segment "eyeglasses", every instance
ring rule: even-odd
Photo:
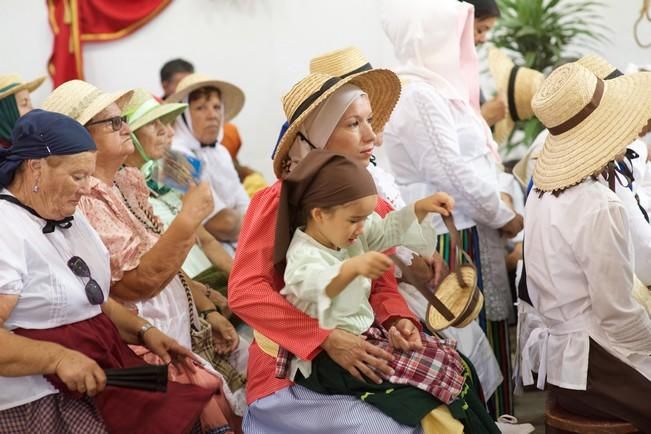
[[[91,273],[89,268],[85,261],[80,256],[72,256],[66,264],[69,268],[76,276],[89,279],[85,286],[85,290],[86,296],[89,302],[94,305],[98,305],[104,303],[104,294],[98,282],[91,277]]]
[[[115,132],[119,131],[124,123],[127,123],[127,116],[115,116],[110,118],[96,121],[90,122],[86,124],[87,127],[93,125],[110,122],[113,131]]]

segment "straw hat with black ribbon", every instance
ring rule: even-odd
[[[494,80],[497,92],[504,97],[507,104],[507,113],[505,118],[496,123],[494,129],[494,139],[499,144],[504,144],[513,130],[516,121],[530,119],[534,114],[531,107],[531,100],[545,78],[542,73],[532,69],[515,65],[511,59],[502,51],[494,47],[490,47],[488,57],[488,63],[490,72]]]
[[[187,102],[186,98],[194,91],[202,88],[209,87],[218,89],[220,93],[220,97],[224,108],[224,122],[228,122],[234,118],[242,109],[245,101],[245,96],[243,91],[238,87],[228,82],[214,79],[200,73],[193,73],[183,78],[178,84],[176,91],[165,99],[165,103]]]
[[[42,76],[28,82],[24,81],[20,75],[16,74],[8,74],[4,75],[0,75],[0,100],[10,95],[13,95],[22,90],[28,90],[30,93],[37,89],[44,81],[46,77]]]
[[[611,64],[604,58],[596,54],[588,54],[575,62],[589,70],[599,78],[603,80],[609,80],[624,75],[621,71]],[[543,141],[540,146],[535,146],[538,139],[531,146],[527,153],[513,168],[512,172],[515,178],[519,181],[522,186],[526,188],[529,182],[532,170],[530,166],[536,167],[534,164],[537,159],[542,149]]]
[[[53,91],[45,100],[42,107],[45,110],[61,113],[73,118],[83,125],[87,123],[94,117],[115,102],[121,110],[125,107],[133,94],[132,90],[110,93],[106,93],[91,84],[81,80],[72,80],[62,84]]]
[[[279,141],[273,156],[275,175],[280,178],[283,173],[283,167],[287,160],[290,149],[296,138],[302,125],[306,118],[335,92],[345,84],[355,85],[368,95],[373,112],[372,128],[376,131],[381,131],[388,120],[400,96],[400,82],[397,76],[391,71],[384,69],[373,69],[342,78],[326,74],[314,73],[309,75],[294,85],[288,93],[282,99],[284,111],[287,117],[288,127]]]
[[[560,191],[570,187],[599,172],[626,149],[646,128],[651,117],[651,73],[643,72],[626,75],[604,81],[580,64],[574,63],[560,66],[546,79],[532,101],[532,107],[537,117],[548,129],[550,134],[538,159],[534,173],[534,183],[536,188],[542,191]]]

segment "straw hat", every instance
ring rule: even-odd
[[[305,119],[331,95],[344,84],[349,83],[357,86],[368,94],[373,113],[373,119],[372,126],[375,131],[381,131],[388,120],[400,96],[400,81],[394,73],[385,69],[375,69],[341,78],[325,74],[312,73],[297,83],[282,99],[284,109],[289,125],[286,131],[280,140],[273,156],[274,172],[279,179],[282,175],[284,163],[291,147]]]
[[[594,74],[600,79],[607,80],[623,75],[624,74],[602,57],[596,54],[588,54],[575,62],[583,66]]]
[[[183,78],[179,83],[175,92],[166,98],[164,102],[181,102],[191,93],[196,90],[205,87],[213,87],[219,89],[224,107],[224,122],[227,122],[234,118],[241,110],[244,104],[245,98],[243,91],[239,87],[227,82],[213,79],[205,75],[198,73],[193,73]]]
[[[651,73],[641,72],[603,81],[583,66],[574,63],[561,66],[548,77],[532,101],[532,106],[536,115],[549,130],[550,134],[538,159],[534,173],[534,182],[537,188],[544,191],[562,190],[578,183],[603,168],[637,138],[651,118]]]
[[[530,118],[534,115],[531,106],[531,100],[545,78],[542,73],[526,67],[516,67],[510,58],[502,51],[494,47],[490,47],[488,57],[489,70],[495,82],[497,92],[505,97],[507,104],[507,114],[505,118],[497,123],[494,128],[494,137],[496,142],[500,144],[505,143],[514,127],[517,120],[525,120]]]
[[[310,62],[310,73],[322,73],[344,78],[345,77],[372,69],[371,64],[358,47],[348,47],[342,49],[329,52],[313,58]]]
[[[18,92],[25,89],[31,93],[43,83],[46,77],[44,76],[40,77],[28,82],[23,81],[22,77],[16,74],[9,74],[5,75],[0,75],[0,100],[10,95],[16,94]]]
[[[87,123],[95,116],[111,104],[115,102],[122,111],[134,92],[132,90],[112,93],[106,93],[91,84],[81,80],[72,80],[62,84],[53,91],[45,100],[42,107],[45,110],[61,113],[73,118],[83,125]]]
[[[132,97],[129,102],[123,110],[123,114],[127,116],[130,128],[134,132],[146,125],[158,119],[167,124],[172,122],[187,108],[187,104],[175,103],[162,104],[147,91],[139,88],[135,89]]]

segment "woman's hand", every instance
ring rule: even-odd
[[[70,349],[64,349],[55,366],[55,373],[70,391],[94,396],[105,389],[106,383],[106,376],[102,368],[93,360],[81,353]]]
[[[389,341],[393,348],[405,351],[422,350],[423,346],[419,330],[410,319],[401,318],[392,325],[388,330],[389,336]]]
[[[361,381],[365,381],[362,375],[366,377],[377,384],[381,384],[382,380],[375,371],[380,371],[386,376],[391,376],[394,372],[387,362],[393,360],[393,356],[388,352],[368,342],[361,337],[339,329],[334,329],[326,339],[321,346],[334,361],[356,378]]]
[[[523,217],[521,214],[516,214],[507,224],[503,226],[499,229],[502,236],[509,239],[513,238],[522,230],[524,226]]]
[[[153,353],[162,359],[164,363],[169,364],[170,362],[180,369],[183,367],[187,368],[190,372],[195,372],[196,370],[193,360],[196,356],[188,349],[179,344],[177,341],[166,335],[157,328],[153,327],[145,332],[143,336],[143,345]]]
[[[209,185],[205,180],[197,185],[191,185],[183,196],[182,200],[183,204],[182,208],[180,212],[181,213],[193,222],[198,224],[204,220],[214,209],[214,204],[211,190]]]
[[[206,295],[215,305],[220,311],[224,317],[228,319],[232,316],[232,312],[228,306],[228,302],[227,298],[218,291],[214,289],[210,288],[206,286]]]
[[[420,223],[426,217],[428,213],[437,213],[444,216],[449,216],[453,210],[454,206],[454,199],[446,193],[442,192],[438,192],[415,202],[414,207],[415,213]]]
[[[221,355],[227,355],[233,352],[239,346],[239,336],[231,323],[218,312],[212,312],[206,317],[207,321],[211,324],[213,332],[214,342],[216,352]]]
[[[491,127],[501,120],[504,119],[507,113],[507,106],[503,98],[497,95],[495,98],[484,103],[481,107],[481,112],[482,116],[486,121],[489,127]]]
[[[372,279],[377,279],[393,265],[393,263],[389,257],[382,253],[373,251],[348,259],[348,260],[353,267],[354,271],[357,275]]]

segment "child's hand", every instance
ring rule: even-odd
[[[368,252],[364,254],[350,259],[357,275],[373,279],[377,279],[394,264],[389,257],[382,253],[376,252]]]
[[[454,208],[454,199],[446,193],[442,192],[439,192],[417,201],[414,205],[416,215],[419,221],[422,221],[428,213],[437,213],[448,217]]]

